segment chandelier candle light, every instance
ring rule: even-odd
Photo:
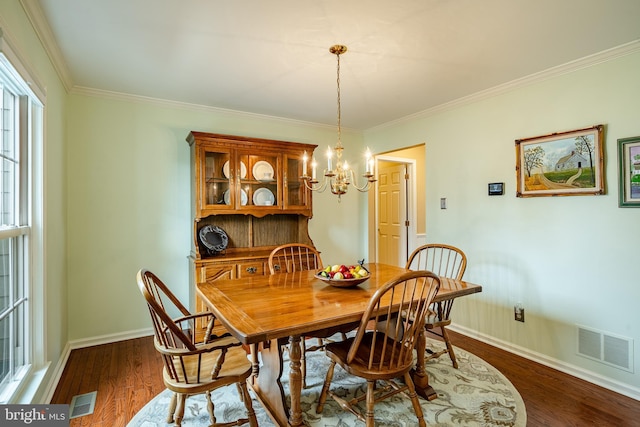
[[[347,161],[342,159],[342,155],[344,148],[341,142],[341,115],[340,92],[340,55],[347,51],[347,47],[343,45],[334,45],[328,50],[337,57],[337,142],[333,150],[329,146],[326,154],[327,158],[327,168],[324,169],[322,181],[318,181],[317,176],[317,163],[314,157],[311,162],[312,176],[307,176],[308,157],[306,151],[303,156],[303,179],[306,187],[313,191],[323,192],[329,184],[332,193],[338,195],[339,202],[342,195],[346,193],[351,183],[358,191],[365,192],[369,190],[372,184],[376,181],[374,173],[374,160],[368,148],[366,154],[366,172],[362,175],[366,180],[363,185],[358,185],[354,171],[350,169]],[[336,158],[334,170],[333,164],[333,160],[334,152]]]

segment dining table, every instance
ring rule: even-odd
[[[215,315],[225,328],[247,348],[254,367],[247,383],[277,426],[305,426],[301,410],[302,376],[301,372],[302,338],[309,336],[327,336],[357,327],[370,299],[377,289],[396,276],[410,270],[400,267],[378,263],[370,263],[362,265],[369,271],[368,280],[353,287],[340,287],[334,286],[316,277],[316,271],[302,271],[228,279],[197,283],[196,292],[211,312]],[[422,333],[416,348],[418,355],[413,377],[417,393],[430,401],[438,396],[429,383],[423,360],[427,340]],[[441,278],[441,286],[433,302],[470,295],[482,291],[482,286],[460,280]],[[284,350],[288,351],[289,365],[289,403],[281,380],[285,358]]]

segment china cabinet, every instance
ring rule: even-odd
[[[307,165],[303,160],[305,153],[310,159],[317,145],[191,131],[187,137],[191,152],[191,186],[193,229],[192,249],[189,257],[191,281],[190,300],[197,310],[205,308],[195,296],[195,282],[268,274],[267,261],[270,251],[281,244],[297,242],[313,245],[308,233],[308,221],[312,215],[312,196],[301,178]]]
[[[246,214],[258,217],[277,213],[298,214],[310,217],[312,213],[311,192],[306,188],[302,179],[304,162],[301,160],[305,152],[310,157],[316,145],[197,132],[191,132],[187,139],[191,147],[192,173],[192,185],[194,185],[194,216],[196,220],[212,215],[227,214]]]

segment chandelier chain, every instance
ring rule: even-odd
[[[337,114],[338,136],[338,144],[342,145],[341,144],[341,105],[340,82],[340,53],[336,54],[337,58]]]

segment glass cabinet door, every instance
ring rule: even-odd
[[[279,177],[280,163],[280,154],[264,152],[258,155],[253,153],[238,151],[238,161],[242,164],[246,165],[246,172],[241,175],[239,180],[240,184],[237,196],[241,199],[240,209],[249,209],[257,208],[269,210],[275,210],[280,209],[282,197],[280,193]]]
[[[234,201],[234,195],[231,190],[232,186],[232,168],[230,152],[213,150],[209,148],[203,147],[201,153],[202,164],[200,178],[202,182],[200,199],[202,204],[201,209],[205,210],[212,209],[232,209]]]
[[[304,180],[300,179],[303,174],[303,166],[302,153],[298,155],[285,155],[284,160],[284,193],[285,199],[284,203],[285,209],[301,208],[308,207],[309,190],[305,186]]]

